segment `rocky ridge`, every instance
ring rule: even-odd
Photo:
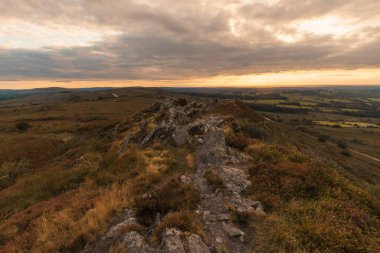
[[[165,99],[154,104],[135,117],[136,123],[135,127],[131,128],[123,141],[119,153],[123,153],[131,143],[136,143],[143,149],[155,141],[169,142],[176,146],[189,145],[195,148],[195,159],[196,173],[190,176],[182,176],[180,180],[182,184],[191,184],[199,191],[201,200],[196,211],[197,216],[208,238],[207,245],[198,234],[187,233],[174,228],[167,228],[162,234],[162,243],[159,248],[151,246],[146,238],[137,231],[130,231],[126,235],[121,233],[125,226],[138,225],[133,210],[126,210],[122,221],[111,228],[98,244],[87,252],[106,252],[107,246],[115,242],[122,242],[127,252],[163,252],[167,253],[182,252],[200,253],[215,252],[222,252],[227,247],[230,252],[247,252],[251,250],[250,240],[252,235],[248,235],[232,221],[233,212],[250,213],[254,212],[260,215],[265,215],[261,203],[244,197],[244,192],[252,183],[248,180],[247,167],[251,158],[238,150],[226,146],[224,128],[229,126],[239,131],[234,118],[220,115],[207,113],[212,106],[214,102],[193,102],[189,104],[184,100]],[[211,169],[216,172],[223,182],[224,189],[215,189],[207,180],[204,175]]]

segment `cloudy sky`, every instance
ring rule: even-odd
[[[183,0],[0,0],[0,89],[43,86],[65,86],[180,85],[219,86],[341,84],[380,84],[380,1],[372,0]]]

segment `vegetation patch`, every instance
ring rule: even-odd
[[[209,184],[215,189],[219,189],[221,190],[225,188],[223,181],[220,177],[216,170],[214,169],[210,169],[204,173],[204,176]]]
[[[202,227],[197,220],[195,214],[189,211],[183,211],[177,212],[167,214],[160,223],[153,231],[153,241],[157,243],[160,242],[160,236],[166,228],[176,228],[180,230],[185,232],[189,232],[197,234],[203,239],[203,241],[207,243],[208,241],[207,237]]]
[[[249,138],[248,138],[242,134],[230,134],[226,136],[226,145],[233,148],[240,150],[244,150],[250,143],[250,142]]]
[[[134,203],[134,207],[136,211],[137,216],[140,223],[145,225],[149,225],[153,223],[158,212],[163,215],[173,211],[190,210],[195,210],[200,200],[199,192],[190,184],[182,184],[176,179],[170,179],[162,185],[155,190],[144,195],[140,197],[135,198]]]
[[[378,202],[336,172],[333,168],[307,157],[294,160],[293,152],[269,145],[255,149],[265,158],[258,164],[249,169],[252,185],[248,193],[253,198],[262,202],[266,211],[269,213],[259,227],[267,231],[260,232],[266,235],[258,242],[260,250],[267,252],[275,252],[279,250],[286,252],[376,252],[380,249],[379,216],[379,207]],[[237,219],[253,224],[248,215]]]

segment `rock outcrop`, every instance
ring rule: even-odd
[[[206,113],[213,104],[195,102],[188,104],[183,102],[179,103],[172,99],[165,99],[144,110],[140,116],[141,120],[127,134],[122,144],[121,152],[133,142],[143,148],[149,146],[152,142],[157,141],[168,143],[179,146],[184,145],[190,145],[195,148],[195,159],[196,173],[190,177],[182,176],[180,182],[193,184],[200,194],[201,200],[196,212],[205,232],[208,238],[208,245],[196,234],[186,234],[174,228],[167,228],[162,235],[162,247],[151,249],[142,235],[135,231],[129,232],[123,239],[127,252],[163,252],[167,253],[182,252],[200,253],[221,252],[223,248],[228,248],[230,252],[251,252],[251,246],[247,241],[247,233],[232,221],[232,208],[236,212],[246,212],[264,214],[261,203],[244,197],[244,192],[252,183],[248,180],[247,167],[251,158],[243,153],[226,146],[225,139],[224,127],[229,126],[233,129],[241,129],[232,117]],[[204,173],[211,169],[215,170],[223,182],[225,189],[214,189],[205,178]],[[117,233],[122,227],[136,222],[131,211],[126,219],[110,229],[106,238],[117,238]]]

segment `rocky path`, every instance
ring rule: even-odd
[[[144,148],[155,139],[166,141],[170,139],[177,145],[193,145],[196,151],[195,157],[196,173],[188,178],[184,176],[180,178],[183,183],[192,183],[200,193],[201,200],[196,212],[209,240],[207,246],[197,234],[186,234],[174,228],[167,228],[162,235],[162,245],[158,248],[150,247],[143,235],[135,231],[130,232],[122,238],[128,252],[164,252],[168,253],[181,252],[201,253],[220,252],[227,248],[231,252],[250,252],[250,241],[245,232],[237,227],[232,220],[233,212],[256,213],[264,214],[260,202],[244,198],[243,193],[251,185],[246,171],[250,158],[243,153],[226,146],[223,128],[232,122],[232,118],[219,115],[212,115],[200,116],[211,106],[203,103],[193,103],[186,105],[176,105],[174,100],[168,99],[155,104],[146,110],[155,120],[167,117],[149,131],[145,128],[148,120],[145,116],[139,123],[139,131],[129,133],[124,142],[124,148],[131,141],[140,142],[140,146]],[[124,226],[136,223],[133,212],[129,209],[122,222],[111,228],[107,235],[102,240],[104,244],[110,244],[112,240],[118,238],[119,231]],[[205,172],[213,170],[223,182],[223,189],[215,189],[205,177]],[[104,252],[99,245],[88,252]]]

